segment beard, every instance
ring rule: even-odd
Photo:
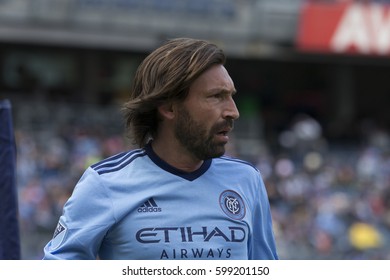
[[[190,152],[196,157],[201,160],[205,160],[222,156],[225,152],[225,142],[216,142],[214,138],[217,133],[224,128],[228,127],[233,128],[233,119],[227,119],[222,122],[216,124],[208,131],[206,126],[201,123],[199,123],[192,118],[189,113],[185,108],[181,108],[179,112],[178,118],[174,130],[175,136],[182,145]]]

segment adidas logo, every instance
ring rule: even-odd
[[[161,212],[162,210],[157,204],[153,198],[151,198],[146,201],[139,207],[137,211],[140,213],[153,212]]]

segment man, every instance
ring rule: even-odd
[[[139,148],[110,157],[89,167],[85,172],[65,206],[52,240],[44,247],[45,259],[171,259],[211,259],[215,260],[244,259],[278,259],[277,255],[267,194],[258,170],[246,162],[224,156],[225,148],[234,122],[239,116],[233,97],[236,91],[233,82],[224,66],[225,58],[223,51],[213,44],[201,40],[178,38],[167,42],[149,55],[138,68],[129,100],[125,105],[124,110],[130,134]]]

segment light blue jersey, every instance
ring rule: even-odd
[[[170,166],[156,155],[149,144],[143,149],[134,150],[116,155],[93,165],[87,169],[76,186],[72,195],[65,205],[53,238],[44,248],[44,259],[121,259],[130,260],[155,259],[159,260],[208,259],[213,260],[278,259],[277,255],[267,194],[258,170],[246,162],[224,156],[204,161],[203,165],[195,172],[187,173]]]

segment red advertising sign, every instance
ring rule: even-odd
[[[300,21],[297,39],[297,45],[299,49],[306,51],[314,51],[344,53],[354,53],[367,54],[390,55],[390,6],[377,4],[362,4],[354,3],[352,4],[308,4],[303,7]]]

